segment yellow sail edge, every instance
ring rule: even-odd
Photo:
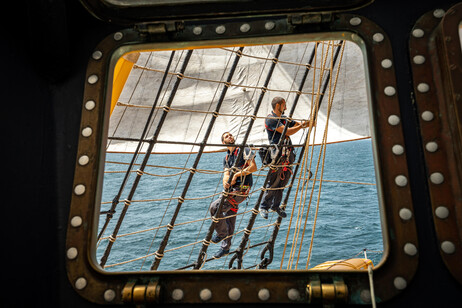
[[[127,79],[134,65],[137,61],[140,55],[139,51],[138,52],[130,53],[124,55],[120,58],[116,64],[114,71],[114,75],[112,91],[111,104],[110,114],[112,115],[112,113],[117,103],[121,93],[123,89]]]

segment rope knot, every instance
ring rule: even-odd
[[[203,245],[205,246],[209,246],[211,242],[206,240],[207,239],[203,239]]]

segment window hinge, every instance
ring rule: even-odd
[[[146,283],[137,283],[137,281],[131,281],[126,283],[122,291],[122,300],[124,303],[131,304],[155,303],[159,303],[160,294],[160,286],[157,280],[153,280]]]
[[[170,22],[148,23],[143,23],[135,25],[135,30],[139,32],[142,35],[163,34],[163,33],[172,32],[176,32],[180,31],[184,29],[184,22],[178,21],[168,21]]]
[[[344,282],[342,278],[338,277],[332,278],[332,282],[321,282],[319,276],[313,276],[307,285],[306,290],[308,298],[308,303],[338,304],[348,302],[348,286]]]
[[[310,13],[308,14],[293,14],[289,16],[289,22],[293,25],[313,24],[317,24],[322,23],[331,22],[333,17],[332,13]]]

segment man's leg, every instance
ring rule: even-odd
[[[285,208],[281,208],[280,205],[282,200],[284,188],[289,182],[291,175],[292,174],[291,169],[287,168],[284,172],[284,170],[281,171],[279,185],[278,185],[280,189],[277,190],[275,196],[273,200],[274,201],[271,208],[273,211],[277,212],[278,215],[283,218],[287,217],[287,215],[285,212]]]
[[[218,238],[223,238],[227,236],[227,225],[225,221],[226,220],[221,217],[223,217],[222,213],[228,210],[230,206],[228,202],[225,200],[222,205],[222,209],[221,213],[219,213],[214,217],[219,218],[219,219],[215,226],[215,231],[217,232]],[[214,216],[216,212],[221,201],[222,197],[220,197],[211,204],[210,208],[210,212],[212,216]],[[214,243],[213,239],[212,240]]]
[[[233,196],[231,202],[226,198],[223,205],[223,213],[224,213],[223,217],[220,221],[220,232],[216,228],[219,238],[222,238],[221,233],[218,233],[223,231],[225,235],[223,236],[224,240],[222,241],[220,250],[215,253],[214,258],[220,258],[225,255],[228,254],[231,246],[231,242],[235,227],[236,215],[235,217],[236,212],[231,209],[233,204],[237,205],[243,201],[248,197],[246,196]],[[219,242],[212,239],[212,242]]]
[[[260,205],[260,209],[268,210],[271,208],[274,201],[273,200],[275,196],[275,192],[278,192],[272,188],[277,188],[279,183],[279,170],[272,172],[268,175],[268,181],[265,187],[266,189],[263,194],[262,200]]]
[[[225,219],[223,220],[226,224],[227,228],[227,238],[223,240],[221,244],[221,248],[226,251],[230,250],[232,237],[231,235],[234,233],[235,227],[236,217],[235,215],[236,213],[232,211],[228,211],[224,216]]]

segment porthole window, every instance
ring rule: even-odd
[[[75,253],[68,260],[69,276],[82,296],[119,303],[159,302],[282,302],[287,303],[324,302],[318,288],[336,288],[336,302],[362,304],[374,301],[365,291],[384,299],[400,293],[412,278],[417,266],[418,252],[401,119],[390,42],[381,29],[364,17],[346,14],[335,16],[338,21],[318,39],[320,33],[303,32],[304,19],[286,18],[232,20],[213,20],[208,23],[188,21],[173,28],[143,26],[114,33],[97,46],[88,66],[82,114],[82,129],[78,157],[85,157],[85,163],[76,162],[75,187],[86,187],[73,194],[70,215],[81,219],[79,226],[69,226],[67,244]],[[229,275],[233,287],[223,284],[221,274]],[[174,31],[173,37],[160,35],[164,31]],[[335,17],[328,14],[319,16],[321,21]],[[369,289],[372,278],[377,290]],[[243,286],[249,281],[253,282],[251,288]]]

